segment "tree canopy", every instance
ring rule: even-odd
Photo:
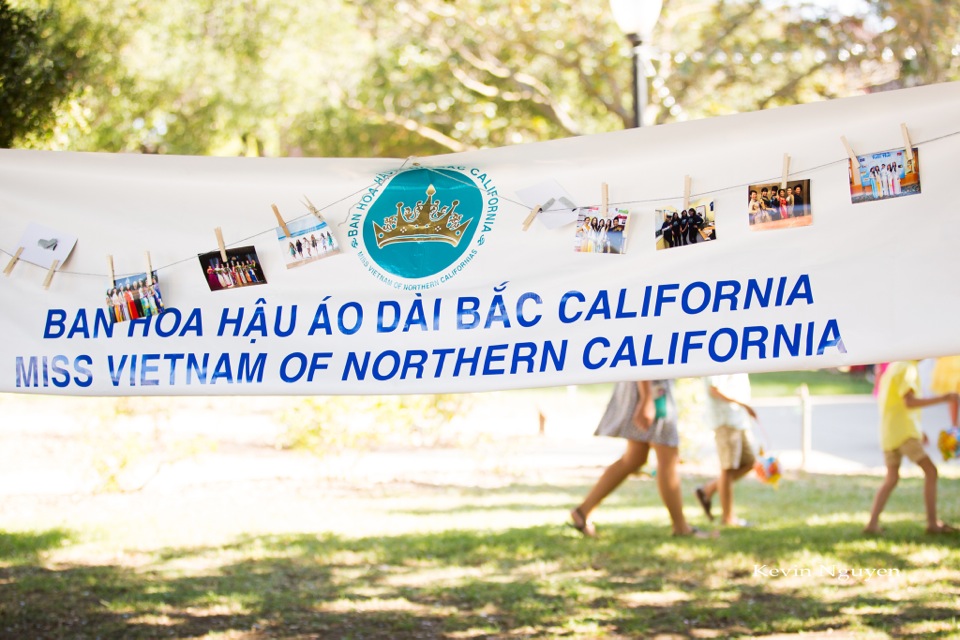
[[[40,0],[0,0],[0,44],[6,52],[0,75],[0,144],[77,150],[144,151],[186,154],[238,154],[406,157],[528,142],[619,129],[632,123],[631,47],[615,24],[605,2],[587,3],[570,0],[368,0],[315,3],[281,0],[58,0],[55,14]],[[830,3],[781,0],[667,0],[646,52],[650,98],[645,120],[658,124],[960,78],[960,5],[932,0],[862,0],[858,13],[842,13]]]
[[[48,127],[56,110],[70,94],[80,75],[80,65],[69,43],[53,36],[57,15],[52,9],[30,13],[13,8],[6,0],[0,0],[0,105],[0,147],[9,147],[16,141]]]

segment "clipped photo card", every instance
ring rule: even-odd
[[[851,171],[849,180],[852,203],[861,203],[919,194],[921,190],[919,171],[919,157],[917,148],[913,148],[913,158],[903,149],[896,149],[888,151],[858,156],[860,168],[860,185],[854,183],[852,162],[847,161]]]
[[[116,279],[113,287],[106,291],[106,309],[108,314],[115,323],[155,316],[163,312],[164,308],[157,272],[152,271],[152,282],[148,283],[146,272]]]
[[[558,228],[578,221],[576,205],[566,190],[556,180],[550,180],[517,191],[516,195],[529,210],[536,206],[541,206],[541,211],[536,219],[548,229]]]
[[[627,209],[615,209],[610,211],[607,216],[601,214],[598,207],[578,208],[574,248],[576,252],[587,253],[626,254],[627,236],[627,229],[630,213]]]
[[[19,246],[23,248],[20,259],[49,270],[56,260],[61,266],[69,256],[77,241],[77,237],[61,232],[34,223],[30,223],[21,238]]]
[[[239,288],[247,286],[267,284],[267,282],[262,270],[261,264],[254,246],[226,249],[227,261],[223,261],[219,250],[197,255],[204,271],[210,291],[216,291]]]
[[[749,185],[747,195],[747,207],[750,228],[754,230],[765,230],[798,227],[812,224],[811,193],[810,180],[795,180],[787,182],[785,187],[780,183]]]
[[[278,239],[287,269],[297,267],[340,253],[340,248],[326,221],[316,216],[306,216],[285,224],[291,236],[287,237],[281,227],[276,228]]]
[[[655,210],[655,241],[657,250],[708,242],[716,239],[716,229],[715,208],[713,200],[701,200],[693,203],[686,209],[669,206],[665,206]]]

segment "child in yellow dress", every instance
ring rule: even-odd
[[[881,445],[884,452],[887,474],[874,499],[869,522],[864,529],[864,533],[877,534],[883,532],[878,521],[889,497],[898,483],[900,463],[905,455],[920,467],[924,474],[924,501],[927,519],[926,532],[931,533],[958,533],[957,529],[937,518],[937,492],[938,474],[937,469],[923,448],[929,439],[920,431],[920,408],[946,402],[955,405],[959,395],[953,391],[926,398],[920,398],[920,377],[916,361],[891,362],[881,378],[878,394],[881,422],[880,427]]]

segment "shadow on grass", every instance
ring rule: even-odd
[[[846,525],[823,526],[805,533],[800,526],[778,528],[779,544],[759,544],[771,531],[739,531],[716,540],[673,539],[664,534],[660,526],[641,524],[607,526],[603,539],[585,540],[559,527],[535,527],[497,532],[458,531],[351,539],[337,536],[287,535],[242,537],[229,546],[168,549],[143,569],[116,565],[51,568],[22,565],[0,569],[0,636],[23,638],[121,637],[126,638],[191,637],[230,631],[267,637],[404,638],[501,637],[520,629],[525,637],[632,637],[706,630],[724,637],[738,634],[811,631],[855,627],[910,636],[910,624],[920,625],[917,637],[934,638],[956,633],[955,605],[960,562],[954,545],[946,576],[889,551],[844,549],[850,534]],[[755,575],[753,566],[768,552],[775,566],[805,566],[789,542],[798,536],[825,563],[846,568],[888,562],[910,577],[910,589],[923,595],[895,601],[883,595],[883,590],[900,588],[890,580],[873,585],[859,577],[845,582],[824,575],[790,581]],[[912,543],[933,550],[934,543],[923,540]]]
[[[27,560],[0,569],[0,638],[138,638],[224,636],[248,638],[549,638],[716,637],[843,630],[922,638],[957,637],[956,603],[960,594],[960,539],[924,536],[918,505],[919,479],[905,479],[888,508],[890,534],[880,539],[861,536],[862,518],[879,478],[810,478],[802,483],[785,483],[778,492],[756,483],[738,484],[737,499],[757,527],[725,531],[715,540],[670,538],[662,520],[603,524],[600,539],[585,539],[561,524],[493,530],[451,530],[354,538],[329,534],[247,535],[222,546],[180,547],[139,553],[136,564],[85,565],[42,562],[45,552],[70,541],[67,533],[5,534],[5,556]],[[528,485],[465,493],[461,510],[468,512],[474,499],[502,500],[501,509],[524,511],[529,505],[509,497],[518,493],[558,503],[583,495],[587,486]],[[654,482],[634,482],[603,506],[660,507]],[[959,495],[960,481],[944,481],[943,496]],[[863,575],[863,569],[896,569],[896,576]]]

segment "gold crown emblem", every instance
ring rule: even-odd
[[[473,219],[464,220],[462,215],[455,211],[460,200],[453,200],[449,206],[442,206],[440,201],[432,199],[437,190],[430,184],[426,190],[427,197],[426,201],[418,201],[412,209],[401,202],[396,203],[397,214],[383,218],[382,225],[373,222],[378,249],[396,242],[444,242],[457,246],[463,237],[463,233],[469,226]]]

